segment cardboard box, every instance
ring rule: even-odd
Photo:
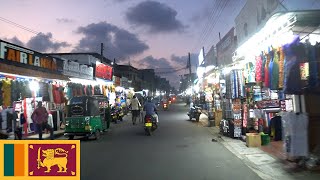
[[[246,145],[249,147],[261,147],[261,135],[258,133],[246,133]]]

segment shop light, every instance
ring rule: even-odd
[[[281,45],[286,44],[286,42],[290,41],[292,36],[290,30],[292,26],[296,21],[296,17],[293,13],[289,13],[283,14],[279,13],[272,16],[261,30],[253,35],[253,36],[239,47],[236,51],[237,56],[242,57],[244,57],[250,55],[255,55],[259,54],[262,50],[267,50],[268,47],[272,45],[275,47]]]
[[[31,81],[30,80],[29,86],[30,90],[34,92],[38,92],[40,88],[38,81],[33,81],[35,80]]]
[[[160,96],[160,92],[158,90],[156,93],[156,96]]]
[[[223,67],[222,73],[225,75],[229,74],[232,70],[232,67],[225,67],[224,69]]]

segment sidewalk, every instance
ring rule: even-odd
[[[37,134],[30,134],[32,135],[24,136],[23,134],[22,139],[25,140],[37,140],[39,139],[39,135]],[[58,137],[62,136],[64,134],[64,130],[57,130],[59,131],[54,131],[54,135],[55,139]],[[50,133],[43,133],[42,137],[44,138],[42,139],[50,139]],[[7,140],[14,140],[14,136],[12,133]]]
[[[219,127],[208,127],[208,120],[205,114],[201,114],[200,121],[201,125],[205,127],[214,137],[213,139],[217,140],[220,143],[226,147],[226,148],[240,159],[250,168],[259,175],[262,179],[269,180],[278,180],[301,179],[299,178],[308,179],[320,179],[320,174],[314,173],[310,173],[310,171],[296,171],[296,164],[284,160],[270,154],[266,152],[259,148],[251,148],[247,147],[245,142],[237,139],[233,139],[219,134]]]

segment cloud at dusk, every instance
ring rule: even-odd
[[[25,46],[25,44],[15,36],[12,38],[4,38],[4,41],[7,41],[14,44],[21,46]]]
[[[182,24],[182,22],[177,19],[177,11],[164,3],[162,3],[154,1],[145,1],[140,3],[133,7],[129,8],[126,14],[126,18],[130,24],[137,26],[143,26],[148,28],[150,32],[157,33],[166,32],[181,31],[185,29],[183,28],[187,28]]]
[[[32,37],[26,44],[27,47],[34,50],[42,52],[47,52],[52,51],[50,52],[55,52],[62,48],[69,47],[70,45],[69,43],[65,42],[54,42],[53,39],[52,32],[51,34],[50,32],[46,34],[42,33],[37,34],[37,35]]]
[[[149,49],[149,46],[138,38],[137,35],[133,34],[126,30],[113,25],[106,22],[101,22],[97,23],[93,23],[86,26],[82,26],[77,29],[75,33],[83,34],[84,36],[79,42],[79,43],[73,51],[74,52],[100,52],[100,44],[105,42],[106,46],[106,52],[108,57],[113,58],[122,58],[143,53],[145,50]]]

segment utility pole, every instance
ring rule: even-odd
[[[102,63],[104,58],[103,57],[104,45],[105,44],[101,43],[101,63]]]

